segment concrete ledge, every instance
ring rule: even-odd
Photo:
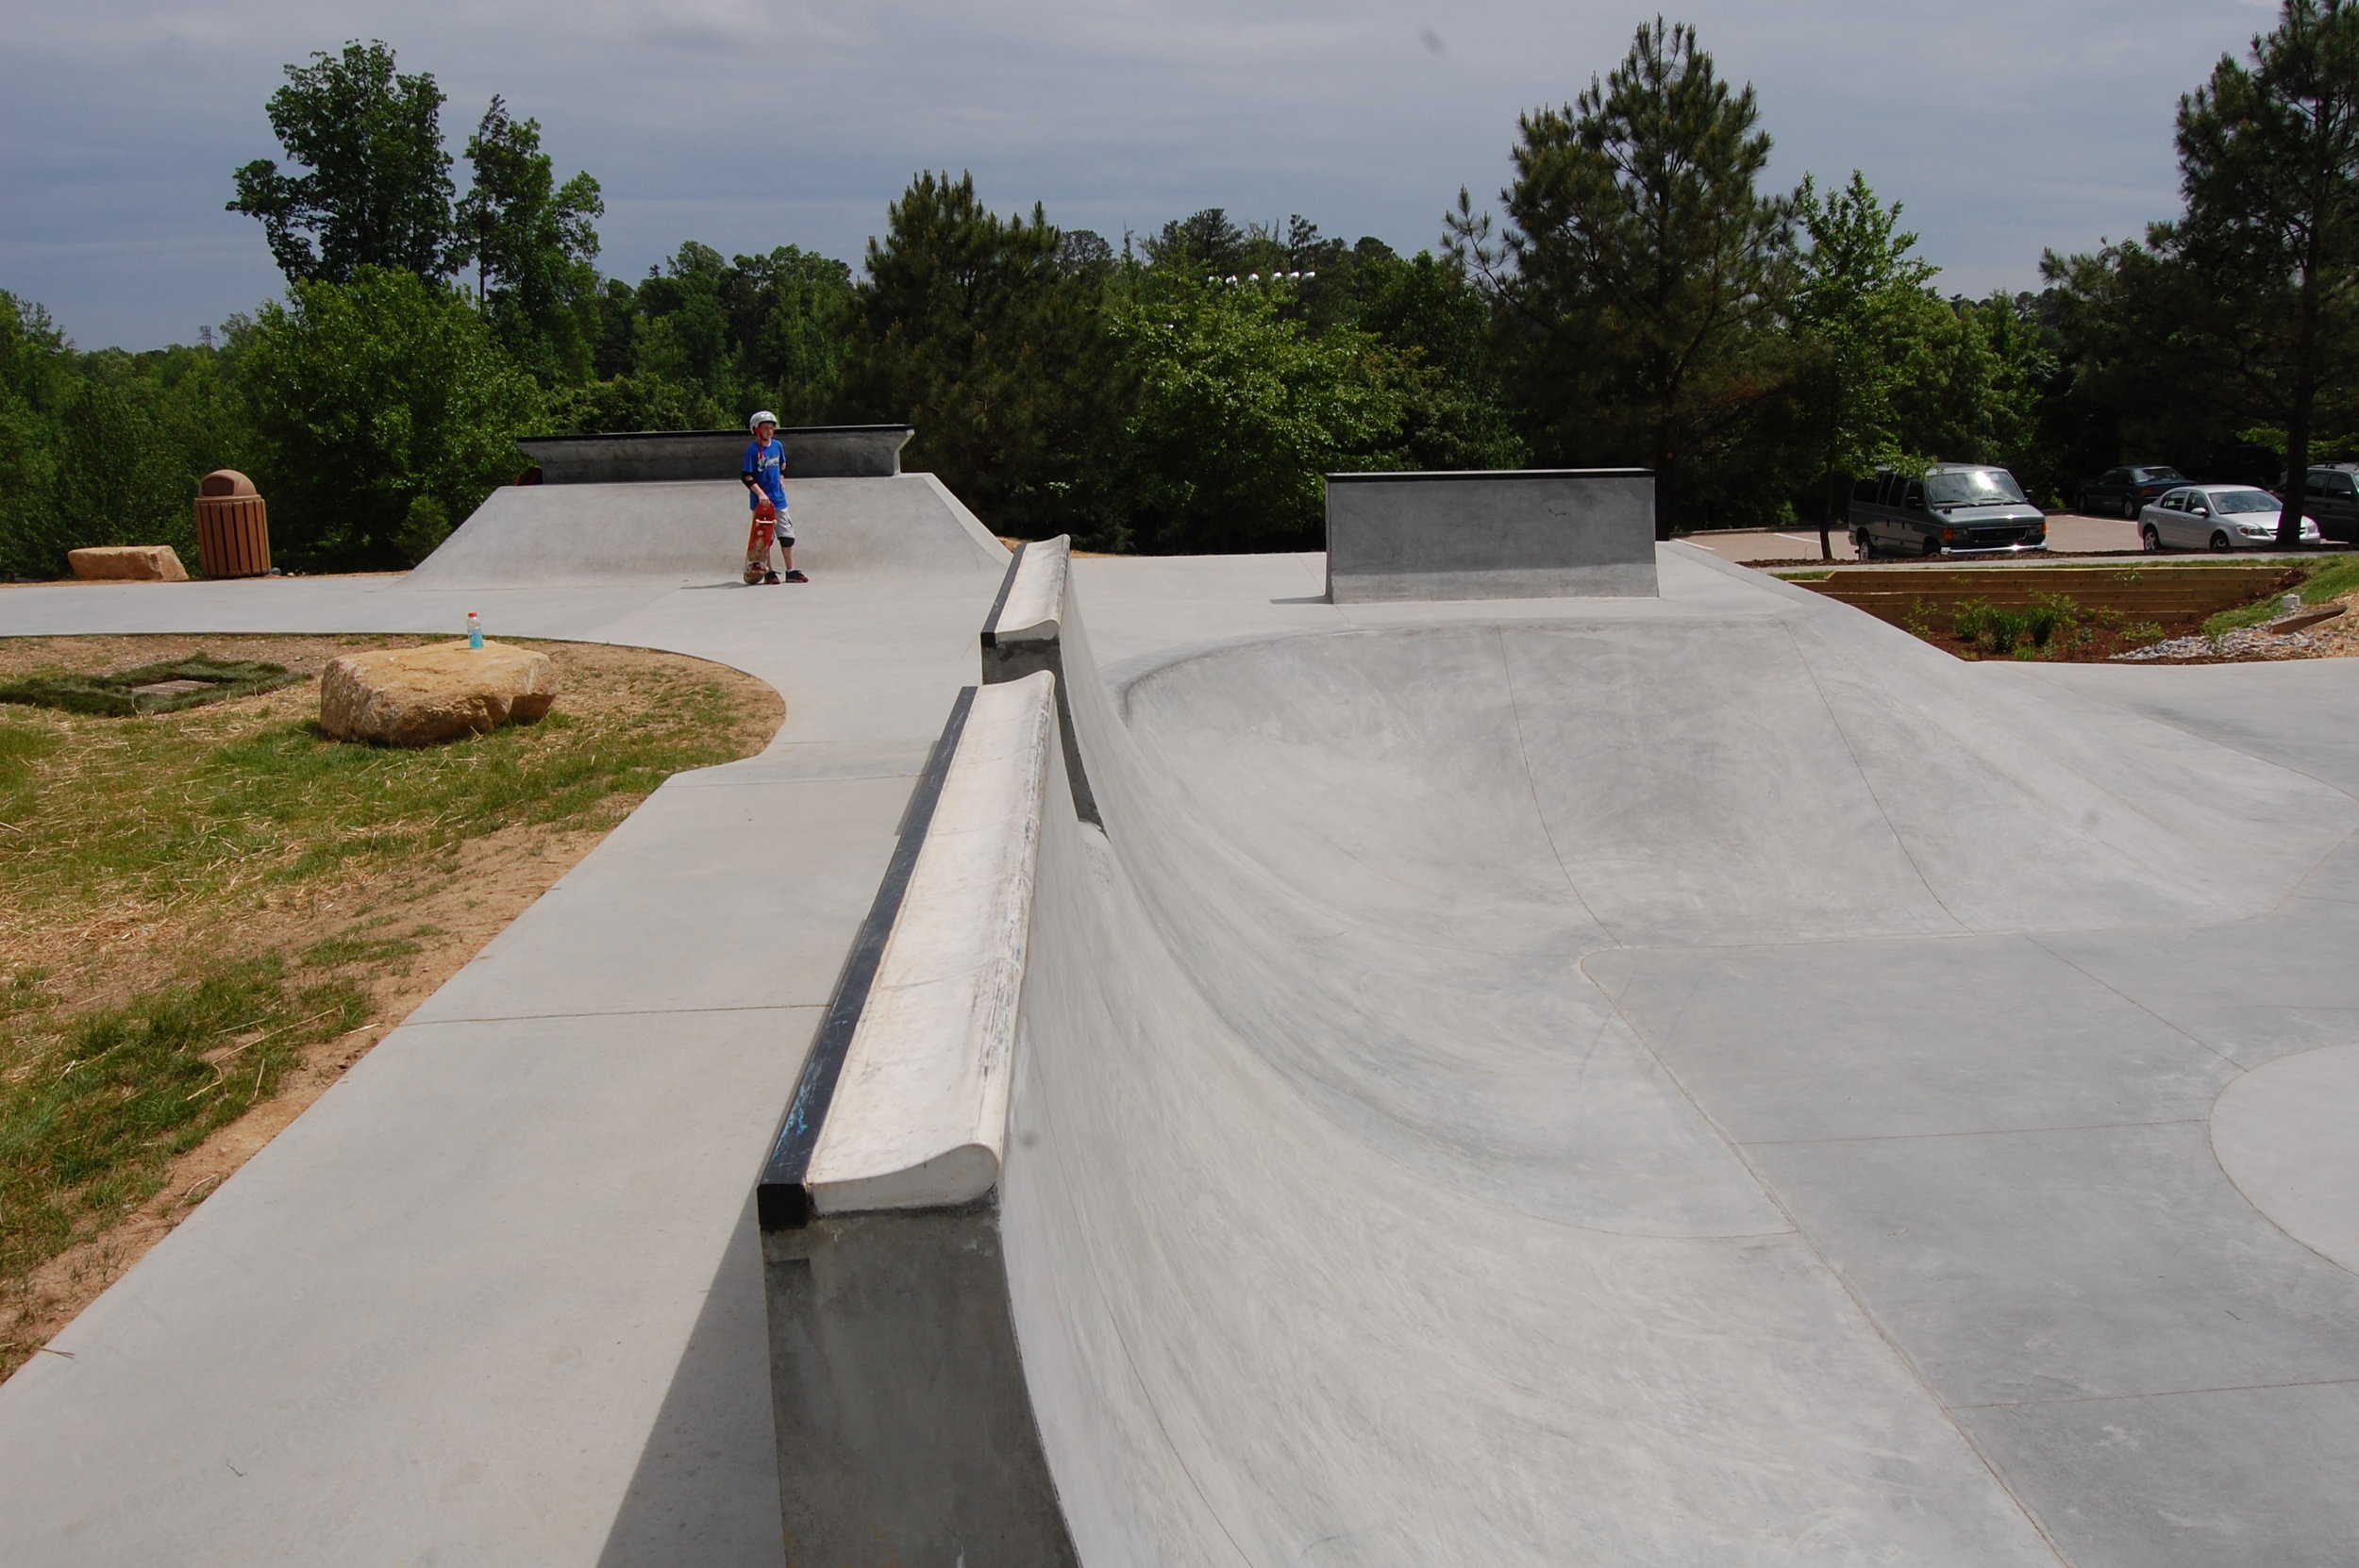
[[[750,437],[745,431],[686,431],[521,438],[516,443],[542,471],[542,483],[554,485],[734,477]],[[786,478],[892,476],[900,474],[899,454],[914,432],[906,425],[782,427],[776,436],[785,449]]]
[[[1020,642],[1053,641],[1059,633],[1069,567],[1069,536],[1060,536],[1053,540],[1019,545],[980,636],[985,649]]]
[[[1344,474],[1327,475],[1329,597],[1336,603],[1514,598],[1655,596],[1653,477],[1645,470],[1533,470],[1498,472]]]
[[[758,1194],[783,1529],[792,1562],[877,1561],[1072,1564],[1077,1560],[1040,1443],[1013,1328],[998,1201],[1044,807],[1057,781],[1049,767],[1055,680],[1042,671],[1020,680],[962,692],[912,801],[897,849],[810,1057]]]
[[[974,700],[807,1170],[805,1184],[816,1214],[959,1206],[985,1196],[995,1187],[1005,1143],[1010,1061],[1029,931],[1032,880],[1054,713],[1053,678],[1036,674],[1018,682],[983,688]]]
[[[1072,619],[1068,592],[1070,566],[1070,536],[1019,544],[981,633],[981,676],[986,685],[1019,680],[1044,669],[1054,676],[1062,751],[1076,812],[1080,819],[1102,826],[1102,820],[1080,753],[1070,709],[1070,691],[1064,671],[1064,633]]]

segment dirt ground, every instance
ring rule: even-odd
[[[0,1298],[0,1344],[41,1346],[295,1117],[605,837],[644,796],[609,796],[590,827],[516,825],[461,842],[451,859],[426,869],[400,865],[276,894],[224,919],[203,909],[112,909],[63,927],[0,916],[0,974],[45,968],[59,1006],[79,1009],[120,1001],[137,983],[192,950],[236,957],[271,949],[296,951],[345,930],[363,914],[416,930],[417,952],[368,976],[372,1022],[345,1035],[307,1049],[277,1093],[173,1161],[163,1188],[106,1230],[68,1248],[33,1271],[24,1289]],[[388,637],[206,637],[24,638],[0,640],[0,679],[48,667],[117,668],[206,652],[222,658],[264,659],[312,675],[339,653],[448,640]],[[599,645],[536,642],[560,664],[560,708],[577,713],[635,711],[625,678],[654,664],[725,683],[741,712],[741,756],[761,749],[783,719],[783,705],[770,686],[734,670],[677,655]],[[240,707],[316,712],[318,685],[310,682],[240,701]]]

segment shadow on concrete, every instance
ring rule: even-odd
[[[702,1568],[781,1568],[783,1554],[760,1252],[749,1181],[746,1198],[597,1564],[599,1568],[670,1568],[692,1562]]]

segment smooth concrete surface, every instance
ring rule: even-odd
[[[2326,1254],[2348,1123],[2324,1090],[2240,1084],[2261,1052],[2207,1023],[2270,1014],[2290,984],[2309,1028],[2358,999],[2351,728],[2359,668],[2255,671],[2217,705],[2237,738],[2150,712],[2173,689],[1960,665],[1887,626],[1669,545],[1658,601],[1334,607],[1308,601],[1318,560],[1076,561],[1063,659],[1105,831],[1063,821],[1044,833],[1004,1196],[1005,1245],[1029,1390],[1082,1561],[2340,1564],[2359,1533],[2359,1280]],[[2287,1146],[2246,1193],[2220,1166],[2257,1136]]]
[[[1336,603],[1651,595],[1656,592],[1653,476],[1640,470],[1338,474],[1326,476],[1328,596]]]
[[[2337,1257],[2340,1051],[2359,1042],[2359,662],[2180,670],[1961,665],[1854,610],[1669,544],[1656,553],[1661,597],[1331,605],[1318,555],[1074,561],[1062,659],[1104,830],[1048,812],[1040,849],[998,1225],[1025,1395],[1080,1562],[2030,1564],[2341,1568],[2359,1524],[2359,1280]],[[0,631],[351,624],[437,630],[477,607],[501,634],[551,626],[727,658],[788,692],[790,726],[763,757],[670,783],[484,959],[207,1204],[0,1396],[0,1562],[778,1562],[759,1271],[745,1193],[951,689],[968,680],[999,569],[960,524],[974,569],[818,575],[811,589],[426,587],[392,579],[0,590]],[[812,859],[747,858],[757,820]],[[768,921],[776,988],[736,929]]]
[[[719,589],[739,581],[749,518],[743,487],[734,476],[701,480],[502,487],[408,578],[411,589],[599,585],[621,581]],[[914,474],[887,478],[790,478],[787,483],[798,566],[813,578],[969,572],[985,559],[1003,564],[1006,552],[932,475]],[[962,525],[944,527],[945,514]]]
[[[782,1554],[759,1245],[746,1197],[945,710],[974,676],[974,640],[1008,555],[926,476],[839,482],[806,529],[814,564],[808,587],[736,585],[745,509],[736,485],[711,486],[718,556],[653,573],[628,561],[564,587],[527,587],[551,542],[539,518],[506,532],[478,516],[460,535],[486,582],[450,571],[391,576],[0,590],[0,635],[111,631],[457,631],[474,608],[494,632],[670,648],[747,670],[784,694],[786,725],[759,757],[675,777],[65,1330],[0,1391],[0,1562],[14,1568],[473,1563],[775,1568]],[[611,497],[609,522],[629,525],[627,497]]]

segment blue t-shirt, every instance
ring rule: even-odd
[[[766,443],[757,441],[748,444],[743,459],[742,473],[755,477],[755,488],[748,491],[749,510],[758,508],[758,492],[768,496],[775,506],[782,511],[788,507],[788,500],[781,477],[783,444],[774,438]]]

